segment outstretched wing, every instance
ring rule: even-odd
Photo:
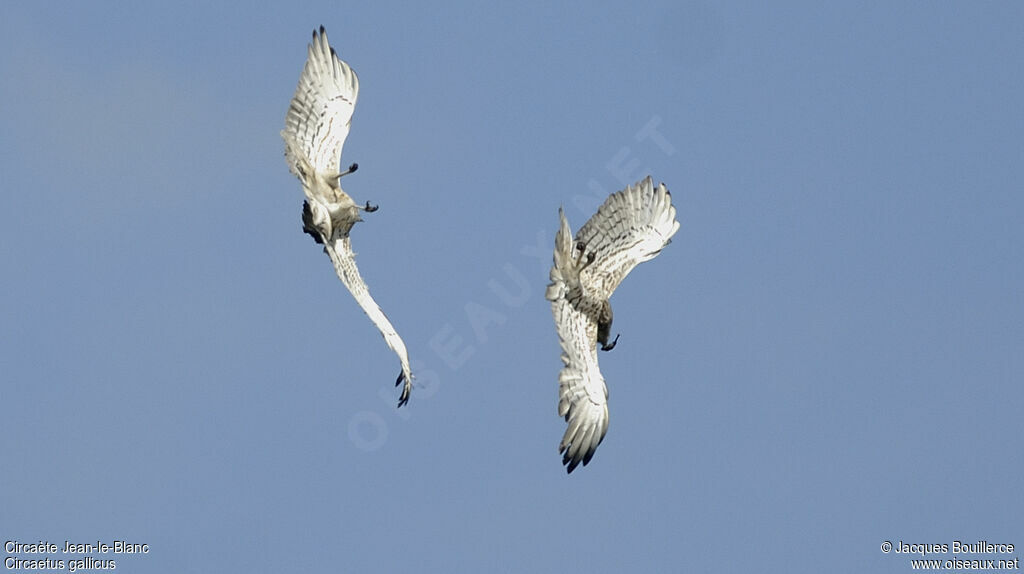
[[[597,337],[597,310],[593,302],[585,296],[579,281],[580,253],[575,247],[567,220],[560,208],[561,226],[555,241],[554,265],[550,273],[551,284],[547,287],[546,298],[550,301],[562,351],[561,356],[563,367],[559,375],[559,397],[558,414],[568,422],[568,427],[558,448],[569,473],[581,463],[587,465],[606,433],[609,421],[607,402],[607,388],[599,370],[596,347]]]
[[[312,41],[308,49],[308,57],[287,114],[285,128],[282,135],[286,143],[286,158],[294,174],[301,177],[299,170],[301,159],[305,158],[316,172],[330,175],[339,173],[342,149],[347,137],[359,90],[358,78],[353,70],[339,58],[329,43],[325,30],[321,25],[318,32],[314,30]]]
[[[384,337],[386,344],[398,355],[401,365],[401,372],[397,384],[404,380],[405,384],[399,402],[399,407],[408,402],[412,378],[406,346],[393,326],[371,295],[365,282],[361,276],[355,262],[355,255],[351,248],[349,236],[345,236],[329,243],[325,248],[335,268],[337,275]]]
[[[680,225],[675,219],[676,211],[671,202],[671,196],[664,184],[654,186],[650,176],[643,180],[609,196],[596,213],[576,234],[576,243],[585,245],[585,257],[594,254],[594,262],[581,272],[581,281],[589,295],[602,301],[610,296],[629,272],[640,263],[652,259],[668,244]]]

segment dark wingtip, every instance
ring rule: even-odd
[[[397,408],[400,408],[408,403],[410,397],[410,393],[404,388],[402,392],[399,399]],[[406,379],[404,371],[400,371],[395,384],[396,387],[403,383]]]
[[[580,462],[578,459],[574,459],[570,460],[563,460],[563,464],[567,464],[566,469],[567,474],[570,474],[576,469]]]
[[[565,465],[567,474],[572,473],[575,468],[579,464],[579,460],[570,456],[569,451],[569,445],[559,445],[559,453],[562,454],[562,464]]]
[[[322,239],[320,238],[318,234],[305,227],[304,226],[303,232],[311,236],[316,244],[322,245],[323,243]]]

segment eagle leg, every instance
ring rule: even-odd
[[[351,163],[347,170],[338,174],[337,177],[340,178],[355,172],[358,170],[358,163]]]
[[[613,312],[609,301],[606,299],[601,304],[597,320],[598,325],[597,340],[601,345],[601,351],[611,351],[616,345],[620,334],[616,335],[615,340],[609,344],[610,329],[613,322]]]

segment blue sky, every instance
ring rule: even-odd
[[[286,8],[211,7],[199,2],[145,6],[4,4],[0,10],[0,174],[0,262],[5,270],[1,303],[0,538],[19,541],[118,540],[149,544],[148,555],[119,558],[118,569],[131,572],[332,571],[344,572],[909,571],[910,556],[880,551],[882,542],[937,543],[984,540],[1024,545],[1020,478],[1024,472],[1024,195],[1024,8],[1015,3],[780,4],[523,2],[513,6],[312,3]],[[611,429],[590,465],[566,476],[556,450],[565,424],[556,414],[558,345],[544,291],[560,204],[577,229],[605,196],[648,173],[671,188],[682,228],[658,258],[636,269],[613,296],[618,347],[600,358],[610,389]],[[313,28],[320,25],[361,78],[361,94],[342,162],[361,164],[344,186],[357,201],[381,205],[352,231],[362,275],[409,346],[418,385],[407,408],[395,410],[397,361],[301,228],[301,189],[285,165],[279,134]]]

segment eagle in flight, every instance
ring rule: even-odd
[[[397,406],[407,404],[410,395],[412,376],[405,344],[371,295],[357,268],[350,242],[350,230],[356,222],[362,221],[361,212],[375,212],[378,206],[358,205],[340,187],[340,178],[357,170],[358,165],[353,163],[343,172],[340,168],[340,160],[344,143],[347,137],[359,90],[358,78],[350,66],[340,59],[329,43],[323,26],[314,31],[306,62],[285,118],[285,128],[281,133],[285,146],[285,157],[291,171],[301,182],[305,196],[302,215],[303,231],[323,246],[342,282],[382,334],[387,344],[399,357],[402,368],[395,385],[405,383]]]
[[[558,413],[569,425],[558,447],[569,474],[581,463],[587,465],[607,432],[609,417],[607,403],[608,391],[598,366],[597,345],[607,352],[614,347],[619,337],[609,343],[612,314],[609,298],[624,278],[637,264],[652,259],[667,245],[680,226],[668,191],[664,184],[653,186],[651,177],[610,195],[594,216],[578,231],[574,240],[566,217],[560,207],[560,227],[555,239],[554,261],[545,297],[550,302],[561,347],[563,367],[559,375],[559,394]]]

